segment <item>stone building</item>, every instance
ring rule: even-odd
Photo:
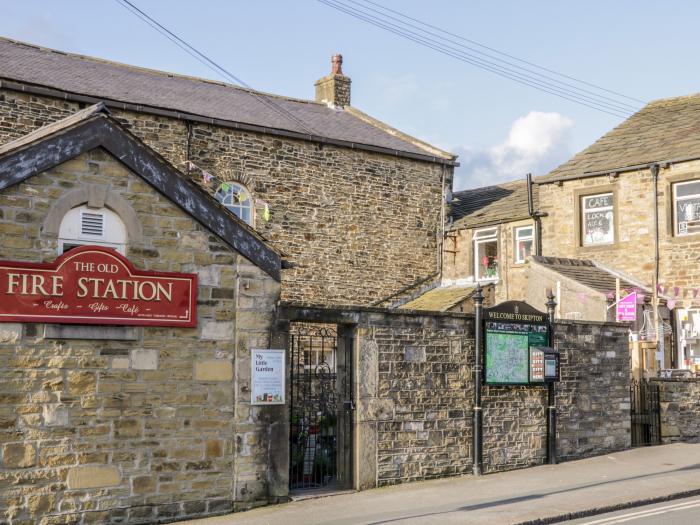
[[[646,298],[659,301],[659,317],[666,317],[665,303],[673,311],[668,320],[655,323],[653,312],[648,315],[646,337],[653,340],[656,332],[673,335],[656,358],[665,367],[687,367],[700,362],[700,319],[697,292],[700,280],[700,229],[697,225],[700,215],[700,142],[696,138],[697,119],[700,112],[700,94],[654,101],[564,164],[537,180],[540,197],[540,208],[544,213],[542,242],[544,254],[575,259],[591,259],[640,284],[647,291]]]
[[[133,522],[148,523],[178,516],[220,513],[232,509],[235,501],[254,500],[267,493],[259,480],[266,475],[267,453],[260,422],[243,393],[250,381],[250,348],[269,347],[275,306],[280,294],[281,257],[258,234],[125,128],[99,103],[0,146],[0,320],[0,343],[0,521],[13,524]],[[191,278],[197,287],[187,289],[183,323],[170,313],[183,311],[172,299],[173,285]],[[150,281],[136,281],[138,274],[165,280],[159,288]],[[76,289],[69,289],[72,272],[82,272]],[[72,305],[88,294],[94,302]],[[162,313],[149,317],[149,309]]]
[[[298,100],[250,91],[218,82],[158,72],[0,39],[0,252],[3,301],[0,310],[0,520],[14,525],[61,523],[152,523],[239,510],[286,499],[291,485],[289,473],[290,415],[286,406],[258,406],[253,401],[252,355],[255,349],[285,349],[300,327],[279,322],[279,303],[367,305],[437,273],[445,215],[443,195],[450,186],[456,158],[388,126],[350,106],[350,79],[342,73],[342,57],[334,56],[332,73],[316,82],[316,101]],[[338,336],[314,367],[329,366],[333,377],[342,374]],[[172,303],[173,287],[189,281],[189,301]],[[97,268],[122,276],[76,276]],[[49,312],[41,316],[24,311],[31,305]],[[100,299],[90,304],[79,303],[88,293]],[[141,279],[166,279],[162,286]],[[315,348],[300,349],[309,360]],[[182,317],[189,324],[169,325]],[[92,311],[80,316],[76,308]]]
[[[88,105],[103,102],[119,122],[250,224],[284,255],[282,299],[313,304],[372,304],[439,271],[439,261],[444,219],[444,190],[451,187],[455,157],[380,122],[351,105],[350,80],[342,71],[342,56],[334,57],[332,73],[316,82],[316,101],[302,100],[256,92],[219,82],[171,74],[48,49],[0,38],[0,145],[76,112]]]

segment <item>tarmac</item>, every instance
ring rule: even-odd
[[[192,525],[253,525],[364,524],[379,525],[434,524],[438,523],[531,525],[553,523],[658,502],[700,494],[700,444],[678,444],[639,448],[581,460],[480,476],[466,476],[406,484],[316,498],[308,498],[223,516],[180,522]]]

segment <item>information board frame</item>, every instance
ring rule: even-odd
[[[484,369],[482,381],[484,385],[493,386],[514,386],[540,385],[544,383],[530,381],[530,347],[551,346],[551,328],[547,314],[537,310],[525,302],[519,301],[507,301],[490,308],[485,308],[481,329],[483,334],[481,351],[483,356],[482,360]],[[528,343],[523,352],[524,361],[524,381],[497,381],[489,380],[489,362],[494,361],[489,356],[489,334],[500,333],[517,333],[528,334]],[[546,334],[544,339],[530,340],[530,333]]]
[[[251,405],[263,406],[276,405],[286,405],[286,349],[251,349]],[[269,401],[261,399],[257,399],[259,391],[270,389],[270,392],[262,392],[262,394],[269,394],[274,397]],[[279,392],[279,398],[275,400],[274,398],[275,392]],[[266,386],[262,385],[266,382]]]

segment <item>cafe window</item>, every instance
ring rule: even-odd
[[[674,215],[674,223],[675,235],[681,236],[696,233],[700,233],[700,181],[692,181],[688,182],[677,183],[673,185]]]
[[[515,228],[515,233],[514,237],[515,247],[514,251],[515,253],[514,263],[523,263],[532,253],[534,238],[534,230],[532,226],[527,226],[525,227],[521,227]]]
[[[474,233],[473,239],[474,245],[474,263],[475,279],[479,280],[498,279],[498,251],[497,228],[488,228],[479,230]]]
[[[603,193],[605,194],[589,195],[581,197],[581,217],[582,245],[587,246],[610,244],[614,242],[614,216],[613,193]]]
[[[66,213],[62,220],[59,230],[58,243],[58,252],[61,254],[77,246],[88,245],[94,245],[112,248],[124,255],[127,238],[126,228],[120,217],[114,212],[106,208],[94,209],[83,205],[72,209]]]

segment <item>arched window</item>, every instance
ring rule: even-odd
[[[254,207],[250,192],[242,184],[234,182],[223,182],[215,194],[215,198],[242,220],[252,226],[254,222]]]
[[[113,248],[124,255],[127,241],[127,231],[124,223],[116,213],[106,208],[93,209],[83,205],[69,210],[63,218],[59,229],[58,242],[59,255],[74,247],[84,245],[95,245]]]

